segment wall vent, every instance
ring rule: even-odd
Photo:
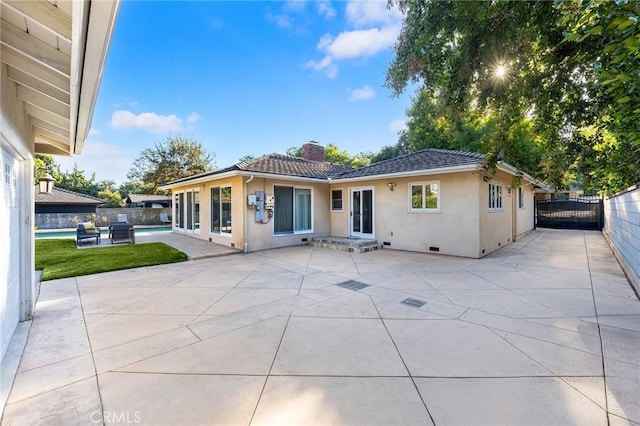
[[[482,249],[482,254],[485,254],[485,249]]]
[[[430,246],[429,249],[430,251],[439,252],[440,248],[439,250],[439,247]]]
[[[501,243],[499,241],[498,244],[499,248],[501,245]]]
[[[308,238],[302,238],[301,241],[304,242],[308,242]]]
[[[383,244],[385,246],[391,246],[391,243],[389,242],[384,241]]]
[[[231,248],[236,248],[236,244],[232,242],[230,245]]]
[[[212,238],[210,236],[208,239],[209,242],[212,242]]]

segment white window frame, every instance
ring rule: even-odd
[[[495,182],[489,182],[488,187],[488,212],[502,212],[504,204],[504,196],[503,185],[499,183]],[[492,196],[492,188],[495,188],[495,197]]]
[[[436,181],[412,182],[408,184],[408,211],[415,213],[441,213],[441,188],[440,181],[438,180]],[[437,194],[436,198],[437,202],[437,208],[426,208],[425,206],[426,200],[425,196],[426,190],[426,186],[437,185]],[[422,186],[422,208],[413,208],[413,192],[412,190],[414,186]]]
[[[274,184],[272,188],[272,193],[275,194],[275,187],[289,187],[293,189],[293,214],[292,218],[293,222],[293,232],[289,233],[275,233],[275,220],[273,220],[272,233],[273,237],[284,237],[293,235],[310,234],[314,233],[314,224],[315,226],[314,217],[314,188],[310,186],[300,186],[281,184]],[[295,215],[296,213],[295,208],[295,193],[297,189],[304,190],[310,190],[310,230],[295,231]],[[277,211],[279,205],[275,204],[275,210]]]
[[[330,208],[332,212],[343,212],[344,208],[344,190],[341,188],[335,188],[330,190]],[[336,191],[340,191],[341,196],[340,197],[341,204],[341,208],[337,209],[338,208],[334,208],[333,201],[334,201],[333,196],[333,192]]]
[[[218,185],[209,187],[209,191],[210,217],[210,221],[212,216],[213,202],[212,191],[217,188],[220,192],[221,197],[222,199],[222,190],[225,188],[229,188],[231,191],[231,209],[232,231],[228,232],[222,231],[222,224],[221,224],[219,233],[213,230],[213,223],[210,223],[209,230],[210,235],[216,235],[226,237],[232,237],[233,233],[233,189],[231,184],[227,184],[225,185]],[[222,221],[222,201],[220,204],[220,218]]]

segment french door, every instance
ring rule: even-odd
[[[175,197],[176,222],[175,226],[186,232],[194,234],[199,234],[200,230],[200,199],[198,190],[191,190],[184,193],[177,193]]]
[[[374,193],[372,188],[350,188],[350,236],[364,238],[374,238],[374,212],[373,208],[374,202]]]

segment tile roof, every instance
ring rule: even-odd
[[[337,165],[325,162],[317,162],[295,157],[274,153],[272,153],[225,168],[203,173],[186,178],[176,180],[168,184],[172,184],[182,182],[187,182],[191,180],[209,176],[214,176],[228,172],[239,171],[291,176],[325,180],[329,177],[343,172],[353,170],[352,168],[342,165]]]
[[[171,201],[171,197],[165,195],[151,194],[129,194],[127,198],[133,203],[148,201]]]
[[[60,188],[54,187],[51,193],[40,193],[37,185],[36,184],[35,197],[35,204],[61,204],[92,205],[107,204],[104,200],[94,197],[75,192]]]
[[[367,166],[337,174],[332,176],[333,181],[334,180],[392,174],[425,170],[432,170],[460,166],[480,166],[484,160],[483,154],[465,152],[431,148],[420,151],[400,156],[392,159],[386,160]]]

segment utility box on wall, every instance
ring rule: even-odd
[[[255,223],[263,223],[266,217],[265,214],[265,203],[264,205],[265,197],[265,193],[262,191],[256,191],[255,196]]]

